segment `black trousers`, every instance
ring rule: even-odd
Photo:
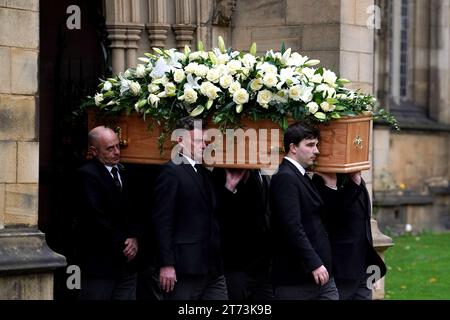
[[[284,285],[275,287],[275,299],[280,300],[339,300],[339,295],[333,278],[330,278],[326,284],[322,286],[313,283],[294,285]]]
[[[225,275],[229,299],[232,300],[247,300],[252,301],[269,300],[273,300],[273,288],[269,280],[268,272],[233,271],[231,272],[226,272]]]
[[[224,275],[216,276],[208,275],[178,275],[176,284],[173,291],[169,293],[164,293],[164,299],[169,300],[228,300],[228,295]]]
[[[372,300],[372,290],[368,288],[367,283],[367,278],[366,276],[359,280],[357,279],[336,279],[336,284],[339,294],[340,300]]]
[[[82,276],[81,281],[81,288],[79,296],[80,300],[136,300],[136,292],[137,276],[136,272],[124,271],[123,273],[114,277],[102,277]]]

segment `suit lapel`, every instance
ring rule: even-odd
[[[305,180],[310,178],[305,174],[305,175],[302,175],[298,168],[293,165],[290,161],[283,159],[283,163],[289,167],[291,171],[293,171],[297,176],[303,185],[309,192],[312,196],[322,203],[324,203],[323,202],[318,192],[315,188],[312,183],[312,181],[309,181]]]
[[[201,180],[202,180],[202,176],[201,176],[196,172],[195,171],[191,164],[187,163],[182,163],[180,165],[191,179],[192,179],[197,186],[198,188],[201,192],[203,198],[208,202],[210,201],[206,193],[206,188],[209,186],[205,186]]]
[[[94,160],[97,167],[100,175],[102,179],[108,186],[111,190],[119,191],[118,190],[118,189],[113,178],[107,168],[103,164],[96,160]]]

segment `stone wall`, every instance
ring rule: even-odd
[[[0,71],[0,160],[1,165],[0,170],[0,228],[19,224],[33,226],[37,226],[38,210],[38,175],[39,149],[37,133],[37,122],[36,117],[38,81],[39,16],[38,1],[0,1],[0,58],[1,62]],[[17,21],[27,21],[27,23],[17,23]]]
[[[7,0],[0,0],[0,154],[0,299],[53,299],[53,277],[52,270],[65,264],[64,257],[56,254],[47,247],[43,233],[37,232],[38,210],[39,141],[37,133],[38,121],[38,66],[39,44],[39,1]]]

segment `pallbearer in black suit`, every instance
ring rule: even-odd
[[[332,252],[333,271],[340,298],[344,300],[372,300],[372,288],[375,281],[367,281],[370,275],[382,277],[386,274],[386,267],[383,261],[373,248],[371,228],[371,201],[365,183],[361,176],[361,171],[347,174],[339,174],[333,178],[337,180],[339,199],[338,205],[325,210],[325,220],[328,227]],[[329,188],[324,184],[337,184],[328,177],[321,178],[318,174],[312,179],[327,203]]]
[[[119,139],[113,130],[100,126],[91,130],[88,136],[89,148],[94,158],[78,170],[79,186],[79,194],[77,201],[79,206],[78,221],[79,241],[78,256],[82,275],[80,299],[96,299],[107,300],[112,299],[125,300],[135,300],[136,290],[136,278],[135,259],[138,249],[138,224],[134,218],[135,214],[130,208],[128,198],[128,188],[125,174],[119,170],[118,166],[120,158]]]
[[[272,225],[274,244],[274,253],[272,269],[272,276],[276,299],[338,299],[338,293],[331,272],[331,251],[328,236],[321,218],[324,207],[324,202],[306,172],[306,168],[312,165],[319,153],[317,146],[319,135],[318,131],[303,124],[297,123],[288,127],[284,136],[284,146],[286,155],[277,172],[271,179],[270,193]],[[331,189],[331,194],[336,191]]]
[[[155,205],[152,214],[152,222],[156,239],[160,284],[166,299],[185,300],[202,300],[227,299],[227,293],[220,250],[220,241],[219,228],[216,213],[216,197],[208,170],[201,165],[202,158],[205,147],[201,122],[190,117],[185,117],[178,121],[177,128],[185,131],[176,133],[180,153],[173,154],[172,160],[164,165],[155,185]]]
[[[219,196],[219,216],[221,236],[221,242],[228,293],[230,300],[273,300],[273,292],[269,274],[271,262],[271,242],[269,224],[270,211],[268,198],[269,184],[269,176],[261,174],[260,170],[226,169],[214,168],[213,174]]]

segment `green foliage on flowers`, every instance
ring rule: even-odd
[[[395,119],[382,109],[378,108],[376,101],[372,96],[353,91],[343,86],[350,81],[336,77],[335,73],[322,67],[315,68],[320,62],[299,54],[283,47],[281,52],[268,51],[264,56],[256,56],[256,44],[252,45],[248,53],[226,49],[223,39],[219,37],[218,46],[211,51],[204,51],[203,44],[199,42],[197,51],[193,51],[187,46],[184,51],[154,49],[154,54],[146,53],[144,58],[138,58],[142,63],[112,78],[102,80],[94,97],[89,97],[83,107],[94,106],[100,113],[112,116],[137,112],[145,118],[152,118],[168,132],[173,128],[177,119],[189,115],[197,118],[211,119],[222,128],[239,126],[241,117],[248,117],[254,120],[269,119],[279,124],[283,129],[287,127],[287,119],[304,120],[311,122],[324,122],[343,117],[369,114],[384,119],[398,129]]]

